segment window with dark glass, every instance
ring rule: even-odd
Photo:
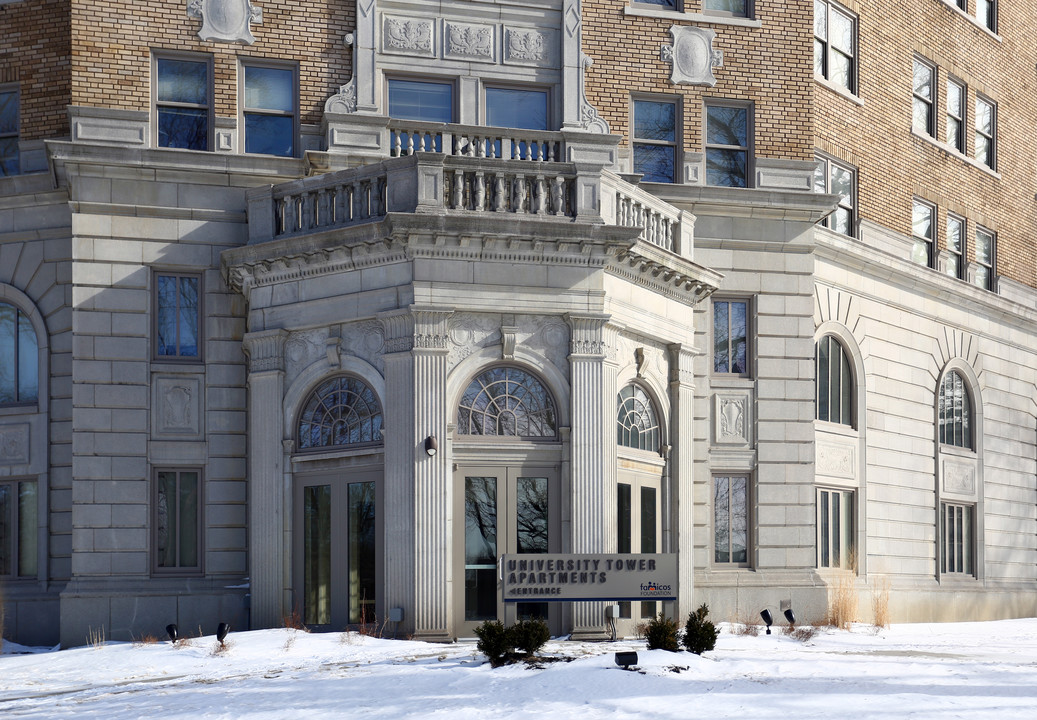
[[[200,571],[202,556],[202,529],[200,519],[200,503],[201,493],[200,472],[196,469],[162,469],[155,471],[156,483],[153,518],[155,567],[158,572],[169,571]]]
[[[706,140],[705,144],[706,164],[706,181],[708,185],[735,187],[748,187],[750,179],[749,174],[751,108],[744,104],[724,104],[711,102],[706,104]]]
[[[853,13],[828,0],[814,0],[814,73],[851,92],[856,92],[856,48],[857,18]]]
[[[372,444],[382,442],[381,434],[383,417],[380,404],[372,389],[360,379],[350,376],[342,376],[327,380],[313,391],[303,407],[298,426],[298,446],[300,450],[339,446]]]
[[[33,480],[5,480],[0,483],[0,579],[31,578],[38,575],[38,552],[37,523],[38,503],[37,482]]]
[[[981,227],[976,227],[975,244],[976,267],[974,283],[978,286],[988,290],[993,290],[995,277],[994,266],[996,254],[996,238],[994,233]]]
[[[823,421],[853,426],[854,382],[848,355],[840,342],[833,335],[826,335],[817,342],[815,350],[816,396],[816,419]]]
[[[936,222],[936,208],[931,204],[915,199],[912,206],[912,238],[913,242],[911,256],[911,260],[915,263],[929,267],[934,267],[934,254],[933,250]]]
[[[940,516],[941,556],[941,573],[950,574],[973,575],[974,529],[973,506],[942,502]]]
[[[713,480],[714,562],[724,564],[748,564],[748,478],[744,476],[715,476]]]
[[[18,89],[0,87],[0,177],[7,177],[17,175],[20,169],[19,144],[20,120],[20,98]]]
[[[965,108],[966,90],[965,85],[952,79],[948,79],[946,87],[947,95],[946,135],[945,139],[947,143],[960,152],[965,153]]]
[[[913,114],[912,127],[918,133],[931,136],[935,135],[935,81],[936,71],[935,67],[916,56],[913,61]]]
[[[535,438],[555,438],[557,431],[557,416],[554,401],[545,386],[530,373],[515,367],[499,366],[485,371],[476,377],[465,390],[458,407],[457,430],[458,435],[475,435]]]
[[[485,91],[486,109],[486,124],[490,126],[534,130],[548,130],[548,95],[547,91],[510,88],[487,87]]]
[[[295,156],[296,118],[297,97],[295,70],[291,68],[260,65],[246,64],[242,66],[244,90],[243,94],[244,140],[245,152],[290,157]]]
[[[389,116],[393,118],[411,120],[448,123],[453,122],[454,103],[453,98],[453,84],[449,83],[398,79],[389,79],[388,86]]]
[[[748,308],[749,304],[747,300],[724,300],[718,299],[713,301],[713,322],[714,350],[713,373],[748,374]]]
[[[634,99],[633,104],[633,160],[634,172],[642,174],[642,180],[646,182],[675,182],[678,159],[678,115],[676,102]]]
[[[835,231],[853,237],[855,233],[856,169],[825,156],[819,155],[815,158],[818,164],[815,173],[814,184],[816,193],[836,194],[839,198],[836,210],[821,222],[825,227],[829,227]]]
[[[623,388],[618,395],[617,441],[619,446],[651,451],[658,451],[660,447],[659,425],[653,403],[647,394],[641,387],[632,384]]]
[[[0,405],[16,405],[36,402],[38,398],[38,344],[36,334],[28,317],[19,309],[12,305],[0,301]]]
[[[952,371],[945,376],[941,383],[938,405],[939,433],[939,440],[941,444],[970,449],[974,448],[971,423],[971,400],[963,378],[959,373]]]
[[[703,9],[704,13],[709,14],[726,15],[736,17],[748,17],[751,12],[751,7],[750,0],[703,0]]]
[[[199,360],[201,355],[200,339],[201,319],[201,276],[196,274],[158,273],[156,277],[155,304],[155,356],[160,359],[180,359]]]
[[[947,219],[947,241],[948,259],[946,269],[947,274],[960,279],[965,279],[965,232],[966,224],[963,218],[948,214]]]
[[[997,5],[996,0],[976,0],[975,9],[975,15],[978,22],[985,27],[993,32],[997,32]]]
[[[159,147],[199,150],[210,149],[211,77],[211,62],[207,59],[194,60],[168,57],[156,57],[156,86],[157,138]]]
[[[976,97],[975,110],[974,156],[977,161],[993,169],[996,167],[996,107],[993,102],[981,97]]]
[[[836,568],[850,570],[855,570],[856,560],[854,537],[854,492],[846,490],[817,489],[817,559],[819,568]]]

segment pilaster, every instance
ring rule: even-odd
[[[693,473],[694,449],[694,397],[695,391],[693,365],[695,352],[679,344],[672,344],[667,347],[669,356],[670,428],[670,451],[668,461],[670,489],[670,511],[665,519],[672,524],[668,535],[671,544],[667,551],[678,553],[678,598],[676,610],[676,619],[686,618],[693,609],[694,567],[694,522]]]

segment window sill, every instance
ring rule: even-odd
[[[711,388],[753,388],[755,380],[750,375],[727,374],[711,374],[709,380]]]
[[[847,89],[834,83],[816,74],[814,77],[816,83],[821,86],[847,100],[859,106],[864,106],[864,101]]]
[[[922,140],[942,150],[951,156],[989,175],[994,179],[1001,180],[1002,178],[1001,174],[988,166],[962,153],[948,144],[940,141],[931,136],[923,134],[912,128],[910,133],[916,138]]]
[[[940,0],[946,7],[966,20],[976,28],[997,42],[1002,44],[1002,39],[1000,35],[992,31],[987,27],[981,23],[973,16],[963,10],[950,0]]]
[[[665,19],[688,22],[751,28],[762,28],[762,21],[757,19],[712,15],[700,13],[684,12],[673,10],[662,10],[644,7],[626,6],[624,10],[624,15]]]
[[[151,361],[150,368],[153,373],[188,373],[203,374],[206,366],[203,361],[194,359],[188,360],[173,361],[168,358],[154,359]]]
[[[13,404],[0,406],[0,417],[26,415],[34,415],[40,413],[38,401],[25,404]]]
[[[815,419],[814,422],[815,432],[820,432],[855,439],[859,437],[857,429],[850,425]]]

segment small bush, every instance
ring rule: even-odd
[[[512,646],[520,651],[527,657],[532,656],[543,647],[550,638],[550,633],[547,623],[538,617],[533,619],[522,620],[510,627],[507,631]]]
[[[500,621],[486,621],[475,628],[475,633],[478,638],[477,649],[486,655],[493,667],[498,667],[506,662],[507,657],[513,648],[508,631]]]
[[[660,649],[675,652],[679,652],[678,633],[678,625],[677,621],[666,617],[661,611],[658,616],[653,618],[648,622],[645,635],[648,649]]]
[[[708,606],[704,603],[699,609],[689,613],[682,642],[687,650],[700,656],[703,652],[714,650],[719,631],[712,622],[707,619],[708,613]]]

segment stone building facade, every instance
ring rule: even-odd
[[[1031,242],[1035,105],[1018,79],[1037,62],[1021,7],[915,0],[891,12],[879,3],[577,0],[419,2],[415,0],[157,0],[146,7],[125,0],[0,0],[0,583],[8,637],[32,643],[82,644],[93,629],[123,639],[164,627],[273,627],[294,613],[316,629],[376,621],[425,639],[467,638],[483,619],[546,615],[554,633],[602,637],[608,603],[500,603],[494,563],[503,552],[664,552],[677,554],[681,589],[676,604],[620,603],[620,633],[660,608],[680,616],[704,601],[724,620],[790,604],[804,620],[823,617],[831,592],[851,586],[864,620],[884,596],[894,620],[1010,617],[1037,612],[1037,293]],[[921,28],[897,46],[894,28]]]

